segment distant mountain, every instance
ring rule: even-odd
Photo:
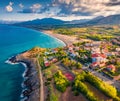
[[[0,20],[0,24],[9,24],[20,23],[20,21],[10,21],[4,20]]]
[[[20,23],[15,23],[18,25],[60,25],[66,23],[66,21],[58,20],[60,19],[49,18],[46,18],[42,19],[37,19],[33,20]]]
[[[103,17],[103,16],[95,18],[83,24],[90,25],[103,25],[107,24],[105,25],[116,24],[120,24],[120,15],[109,15],[111,16]]]
[[[92,19],[93,20],[99,20],[105,17],[103,16],[98,16]]]
[[[95,18],[91,19],[93,20],[89,19],[84,19],[78,20],[68,21],[64,21],[57,19],[51,18],[37,19],[29,21],[21,22],[22,23],[17,23],[14,25],[23,25],[21,26],[28,25],[38,25],[42,26],[42,28],[46,26],[51,27],[49,26],[53,27],[51,26],[58,27],[55,25],[62,26],[68,26],[66,27],[70,26],[68,27],[77,26],[82,26],[97,25],[105,25],[116,24],[120,24],[120,15],[111,15],[106,17],[102,16],[99,16]]]
[[[80,24],[90,21],[90,19],[81,19],[79,20],[73,20],[68,22],[68,24]]]

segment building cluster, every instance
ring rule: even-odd
[[[78,46],[80,45],[68,45],[61,50],[64,51],[69,57],[73,58],[77,57],[81,58],[81,56],[79,52],[79,51],[81,48],[82,45],[82,49],[92,52],[90,54],[91,61],[92,60],[89,66],[91,69],[96,70],[103,68],[109,72],[116,72],[117,70],[116,65],[113,63],[108,64],[109,60],[108,57],[113,56],[120,56],[120,48],[118,47],[114,48],[114,52],[113,49],[112,51],[110,47],[114,46],[112,44],[108,42],[98,41],[94,41],[90,42],[86,42],[85,44]],[[54,53],[57,53],[58,52],[57,48],[55,49],[51,49],[51,51],[50,52],[46,52],[45,55],[48,55],[46,59],[46,56],[44,59],[44,63],[45,67],[47,67],[51,65],[51,64],[56,62],[59,60],[54,56],[53,52]],[[84,58],[83,60],[88,58],[87,55],[83,55],[82,59],[83,58]],[[118,59],[119,62],[120,58],[115,58]],[[53,54],[53,55],[49,55],[49,54]]]

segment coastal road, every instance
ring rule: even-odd
[[[41,70],[41,67],[37,58],[37,63],[39,71],[39,75],[40,83],[40,101],[44,101],[44,90],[43,77]]]

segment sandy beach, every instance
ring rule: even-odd
[[[71,36],[59,34],[55,33],[51,30],[43,30],[42,32],[49,35],[57,38],[61,40],[67,45],[68,45],[81,41],[79,40],[78,40],[76,36]]]

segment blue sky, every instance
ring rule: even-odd
[[[30,20],[38,18],[40,19],[42,18],[51,17],[60,19],[65,20],[71,20],[80,19],[93,18],[97,16],[106,16],[116,14],[120,14],[120,0],[0,0],[0,20],[20,20],[18,21]]]

